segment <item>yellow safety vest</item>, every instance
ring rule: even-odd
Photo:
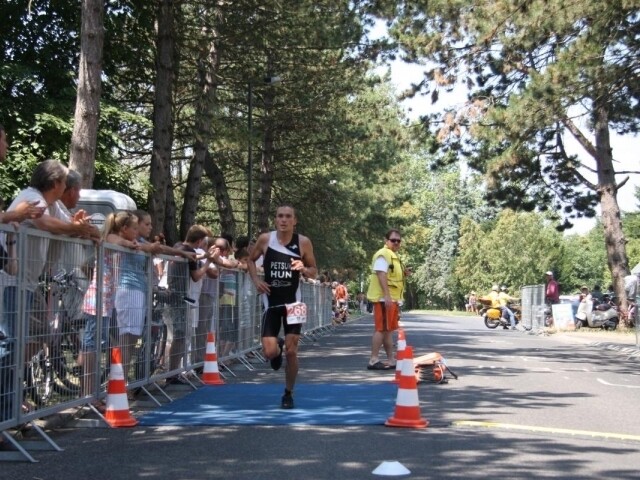
[[[374,265],[377,258],[381,256],[385,258],[389,266],[387,273],[387,281],[391,298],[395,301],[403,300],[404,284],[404,270],[401,262],[397,254],[386,246],[374,254],[372,259],[370,281],[367,296],[368,300],[374,302],[378,302],[384,298],[384,292],[374,269]]]

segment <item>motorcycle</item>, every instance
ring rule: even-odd
[[[627,308],[625,309],[619,307],[616,300],[615,296],[604,295],[603,300],[613,306],[618,315],[618,319],[622,321],[626,327],[635,327],[637,318],[637,305],[635,301],[635,297],[633,295],[627,299]]]
[[[618,311],[615,305],[612,301],[605,301],[601,303],[594,304],[593,300],[589,299],[580,302],[575,318],[575,324],[576,330],[583,327],[602,328],[606,330],[615,330],[619,322],[619,316]]]
[[[479,313],[482,317],[487,328],[494,329],[501,325],[504,329],[508,329],[511,326],[509,318],[504,316],[501,308],[491,307],[491,301],[487,300],[479,299],[479,302],[483,305]],[[514,314],[516,326],[520,323],[521,313],[520,306],[514,305],[509,307]]]

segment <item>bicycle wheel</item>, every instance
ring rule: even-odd
[[[162,368],[164,360],[164,354],[166,346],[167,330],[167,326],[163,324],[159,325],[154,323],[151,328],[151,344],[149,362],[149,376],[153,375],[158,370]],[[146,373],[144,369],[147,346],[143,341],[143,343],[137,352],[135,370],[137,379],[145,378],[144,377]]]
[[[151,373],[152,374],[164,367],[164,357],[166,349],[167,337],[167,324],[163,324],[156,327],[158,330],[152,346],[150,363]]]
[[[25,394],[39,407],[46,406],[52,395],[53,391],[53,380],[52,369],[48,359],[44,356],[44,351],[40,350],[27,364],[25,374]]]
[[[80,391],[80,381],[82,373],[82,369],[77,363],[79,348],[79,338],[77,331],[65,329],[61,334],[55,336],[51,349],[52,364],[56,379],[54,383],[54,390],[62,395],[77,395]]]

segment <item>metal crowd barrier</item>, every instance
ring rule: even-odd
[[[522,287],[521,294],[521,312],[522,317],[521,320],[525,328],[538,330],[545,327],[545,285],[532,285]]]
[[[261,299],[248,275],[243,271],[220,269],[218,279],[207,278],[199,286],[190,281],[187,261],[183,258],[151,255],[105,243],[100,244],[21,227],[17,232],[11,225],[0,225],[0,243],[6,252],[0,271],[0,438],[14,446],[18,452],[1,452],[0,460],[12,453],[31,461],[36,460],[6,431],[30,422],[50,449],[60,449],[33,421],[73,407],[89,406],[105,398],[109,375],[111,347],[119,346],[128,390],[142,389],[160,406],[150,389],[171,400],[159,382],[165,380],[190,384],[195,389],[200,382],[197,375],[203,367],[208,333],[215,332],[221,375],[235,375],[229,364],[234,361],[252,371],[256,361],[265,361],[261,354]],[[302,282],[302,297],[308,308],[307,322],[302,330],[301,342],[312,339],[332,326],[332,295],[330,287]]]

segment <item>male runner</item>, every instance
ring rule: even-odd
[[[293,232],[297,221],[293,207],[286,205],[277,208],[275,220],[276,230],[260,235],[250,255],[247,265],[249,274],[258,292],[264,294],[263,299],[265,308],[262,320],[262,345],[264,354],[270,361],[272,369],[277,370],[282,366],[283,344],[286,348],[286,384],[281,406],[286,410],[294,407],[292,393],[298,371],[298,343],[302,324],[288,324],[285,304],[289,304],[301,301],[300,282],[300,274],[308,278],[315,278],[317,271],[311,240],[304,236]],[[257,274],[256,261],[263,256],[264,279],[259,278]],[[282,324],[284,328],[285,337],[284,341],[278,337]]]

